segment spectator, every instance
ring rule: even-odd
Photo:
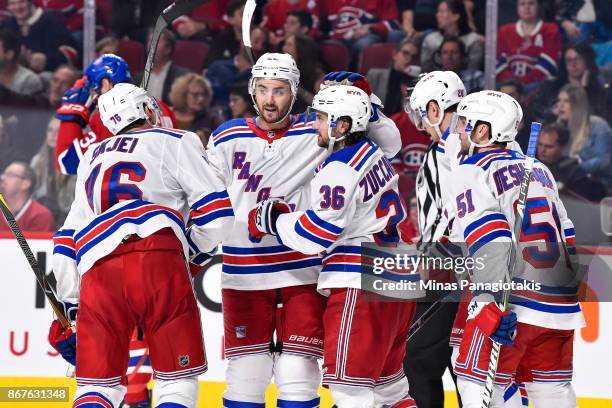
[[[49,89],[47,94],[42,94],[24,95],[11,90],[3,86],[0,86],[0,105],[10,105],[14,107],[25,107],[50,108],[56,109],[62,104],[62,97],[65,91],[70,88],[77,78],[77,72],[74,67],[67,65],[60,65],[53,73],[49,83]]]
[[[229,106],[232,118],[247,118],[256,116],[256,114],[251,97],[248,92],[248,82],[238,82],[233,84],[230,89]]]
[[[439,3],[436,16],[438,30],[430,33],[424,37],[421,52],[421,66],[424,72],[428,72],[435,69],[435,63],[433,57],[435,53],[440,47],[445,36],[458,36],[465,46],[467,58],[467,67],[473,69],[480,69],[483,63],[484,49],[484,43],[482,37],[476,33],[470,31],[465,6],[461,0],[444,0]]]
[[[206,71],[206,76],[212,84],[216,103],[223,106],[227,105],[229,101],[229,85],[235,82],[250,79],[251,64],[243,47],[233,59],[221,59],[213,62]],[[268,51],[270,45],[269,36],[269,32],[263,27],[256,26],[251,29],[251,37],[252,49],[255,60]]]
[[[155,55],[155,62],[151,71],[147,90],[150,95],[162,100],[166,103],[170,104],[169,94],[172,85],[177,78],[189,72],[189,70],[175,64],[172,60],[176,43],[176,35],[168,29],[164,29],[161,33]],[[135,79],[135,83],[140,83],[142,79],[142,72]],[[151,33],[148,42],[151,43]]]
[[[187,14],[178,18],[172,23],[172,27],[181,39],[190,40],[198,39],[202,40],[216,33],[227,26],[227,23],[222,19],[229,0],[210,0],[207,2],[197,7]]]
[[[396,47],[392,59],[391,67],[387,68],[374,68],[370,69],[367,75],[368,82],[372,90],[383,102],[384,106],[383,111],[388,117],[398,112],[403,111],[404,107],[404,98],[407,88],[420,73],[420,67],[415,63],[418,63],[418,41],[410,38],[404,38]],[[399,88],[402,92],[397,92]]]
[[[279,43],[289,34],[302,34],[309,35],[314,38],[317,34],[319,25],[319,17],[320,13],[319,6],[320,1],[314,0],[269,0],[266,5],[263,12],[263,19],[261,25],[270,31],[272,35],[271,42],[275,45]]]
[[[45,11],[33,4],[31,0],[8,0],[7,8],[12,17],[1,24],[0,28],[7,29],[19,36],[24,47],[23,58],[27,61],[29,68],[36,72],[41,72],[47,70],[53,70],[62,64],[68,63],[74,65],[78,64],[78,45],[72,35],[68,30],[59,16],[55,12]]]
[[[200,75],[193,73],[188,73],[176,79],[172,87],[169,96],[176,116],[177,128],[194,131],[207,132],[211,131],[221,124],[223,118],[211,109],[211,105],[213,98],[213,92],[209,81]]]
[[[17,160],[21,160],[25,159],[22,153],[18,151],[12,143],[11,144],[12,140],[7,130],[6,125],[4,118],[0,115],[0,168],[4,168],[8,166],[12,161]]]
[[[46,138],[39,151],[32,159],[30,164],[35,174],[38,181],[38,185],[33,191],[32,197],[50,209],[57,224],[61,224],[66,216],[74,199],[74,191],[77,177],[62,175],[55,169],[54,160],[54,154],[57,141],[57,134],[59,127],[60,121],[52,117],[47,128]]]
[[[397,126],[400,131],[402,143],[402,147],[399,153],[391,162],[395,170],[399,174],[404,174],[410,177],[412,185],[404,183],[404,190],[408,187],[411,192],[414,188],[416,175],[423,161],[426,152],[431,142],[429,137],[425,134],[417,129],[411,120],[407,112],[403,110],[390,117]]]
[[[466,55],[464,43],[457,37],[451,36],[445,38],[442,43],[438,52],[441,70],[454,72],[460,77],[466,88],[467,93],[477,92],[484,88],[484,75],[482,71],[466,67],[465,60]]]
[[[538,140],[537,153],[537,158],[549,168],[554,177],[560,194],[567,194],[581,197],[593,201],[600,201],[606,194],[606,189],[600,182],[589,177],[580,167],[576,159],[565,156],[563,153],[566,149],[569,141],[569,134],[567,129],[554,123],[543,126]]]
[[[120,38],[128,37],[146,44],[146,39],[148,32],[155,24],[157,19],[164,8],[172,2],[168,0],[112,0],[111,30],[113,37]]]
[[[518,132],[515,140],[520,145],[523,152],[527,152],[530,134],[530,123],[538,119],[534,114],[532,109],[529,109],[529,105],[524,94],[524,89],[522,83],[516,79],[509,79],[511,80],[503,81],[497,85],[497,90],[513,97],[521,106],[523,110],[523,118],[519,125]]]
[[[318,46],[316,42],[306,35],[299,34],[297,35],[288,35],[283,47],[282,51],[291,55],[295,61],[300,72],[300,83],[298,89],[296,102],[293,108],[294,111],[302,112],[311,104],[315,94],[318,90],[323,77],[325,73],[319,61],[321,60]]]
[[[562,60],[559,67],[559,75],[555,78],[544,81],[540,86],[534,96],[533,109],[538,116],[553,120],[554,116],[552,110],[560,89],[567,83],[583,87],[587,94],[591,108],[595,114],[603,117],[609,121],[612,120],[612,112],[609,99],[612,95],[608,87],[606,87],[596,62],[596,54],[590,44],[580,43],[568,47],[564,50]]]
[[[51,10],[59,13],[62,15],[65,26],[74,35],[76,42],[82,41],[83,20],[84,6],[84,0],[34,0],[35,4],[45,10]]]
[[[357,58],[363,48],[375,43],[383,41],[398,42],[403,35],[399,25],[399,14],[395,0],[353,0],[352,2],[336,1],[326,1],[322,3],[322,14],[326,16],[329,38],[341,41],[353,51],[353,61],[356,65]]]
[[[612,167],[610,163],[612,148],[612,133],[608,124],[603,118],[591,114],[590,105],[585,90],[580,86],[568,84],[563,87],[559,93],[556,110],[558,117],[558,122],[567,126],[570,132],[569,156],[578,160],[579,167],[584,171],[600,178],[607,187],[612,186]]]
[[[397,5],[400,17],[401,28],[404,34],[410,38],[415,36],[424,31],[429,30],[436,25],[436,14],[437,0],[397,0]]]
[[[21,45],[18,36],[7,30],[2,30],[0,33],[0,84],[17,93],[25,95],[32,95],[43,91],[43,84],[40,78],[34,72],[18,63],[21,49]]]
[[[406,191],[406,185],[409,185],[411,181],[407,175],[400,175],[398,185],[402,197],[407,204],[408,216],[403,221],[398,224],[398,228],[400,235],[402,241],[411,244],[417,244],[420,238],[418,224],[418,214],[416,194],[414,190]],[[413,182],[411,186],[415,186]]]
[[[223,59],[232,59],[238,54],[241,48],[242,38],[242,15],[244,7],[244,0],[231,0],[228,4],[225,11],[225,19],[230,25],[219,32],[213,39],[208,53],[202,65],[206,68],[215,61]]]
[[[0,177],[0,191],[3,195],[17,222],[21,229],[25,231],[40,232],[51,232],[54,226],[53,217],[50,210],[32,198],[32,191],[35,187],[36,183],[36,175],[30,166],[26,163],[18,161],[14,161],[6,167]],[[0,221],[0,232],[10,232],[7,222],[2,218]]]
[[[531,84],[530,89],[534,88],[542,80],[557,76],[557,66],[560,56],[562,41],[560,33],[555,23],[543,22],[540,17],[538,0],[518,0],[517,9],[519,20],[515,23],[510,23],[503,26],[498,30],[497,54],[498,60],[496,71],[498,80],[517,78],[525,85]]]
[[[609,1],[605,0],[558,0],[557,17],[557,21],[563,29],[566,36],[571,42],[606,42],[612,40],[612,12]]]
[[[95,46],[96,58],[97,58],[105,54],[110,54],[119,55],[119,41],[115,38],[111,36],[106,36],[96,42]]]

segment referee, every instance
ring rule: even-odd
[[[450,160],[445,154],[445,142],[456,120],[456,107],[466,93],[464,85],[456,74],[450,71],[434,71],[420,77],[413,90],[406,108],[417,128],[427,133],[432,140],[416,177],[416,190],[419,230],[421,238],[417,246],[421,253],[428,254],[434,245],[443,237],[449,237],[449,212],[444,210],[448,200],[445,188],[450,178]],[[448,343],[458,304],[455,302],[445,302],[438,311],[407,344],[407,350],[404,362],[404,369],[410,385],[410,392],[419,408],[444,408],[443,375],[447,367],[455,380],[451,360],[451,348]],[[415,319],[431,306],[432,302],[418,302]]]

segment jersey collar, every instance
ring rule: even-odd
[[[289,125],[284,128],[272,130],[264,130],[258,127],[256,123],[255,118],[247,118],[246,122],[248,127],[255,133],[255,135],[265,140],[270,143],[283,137],[291,128],[295,123],[297,119],[297,115],[291,115]]]

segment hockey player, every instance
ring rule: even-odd
[[[309,190],[310,202],[304,211],[290,212],[290,206],[283,200],[272,198],[262,201],[249,213],[249,229],[251,236],[259,238],[272,235],[289,247],[306,254],[323,254],[323,266],[318,282],[318,289],[329,296],[324,316],[325,336],[324,341],[323,384],[329,388],[338,408],[374,407],[383,404],[399,407],[416,407],[408,392],[408,382],[403,372],[402,363],[406,351],[405,340],[414,311],[414,302],[366,300],[361,289],[361,243],[381,240],[398,243],[397,225],[406,215],[397,188],[398,177],[380,148],[366,137],[366,131],[371,112],[368,95],[358,88],[351,86],[336,86],[319,91],[314,98],[312,107],[317,112],[313,127],[317,132],[319,145],[333,152],[326,160],[311,183]]]
[[[98,111],[93,111],[96,99],[117,84],[131,81],[130,69],[124,59],[113,54],[104,54],[88,66],[83,77],[77,81],[64,95],[63,103],[57,111],[55,117],[61,120],[59,130],[55,156],[57,169],[63,174],[75,175],[80,159],[90,144],[99,142],[111,136],[111,132],[103,125]],[[164,103],[160,101],[157,116],[157,126],[172,127],[176,125],[174,114]],[[88,126],[89,130],[85,130]]]
[[[154,396],[157,406],[195,407],[197,403],[198,375],[207,370],[199,312],[186,260],[198,262],[217,246],[224,231],[231,229],[233,213],[227,192],[208,164],[203,146],[196,134],[172,129],[154,128],[156,103],[144,90],[130,84],[119,84],[101,96],[98,102],[102,122],[115,136],[93,145],[85,153],[78,170],[75,200],[64,225],[55,236],[53,268],[57,278],[57,295],[71,312],[78,307],[77,323],[78,333],[76,368],[77,385],[74,406],[118,407],[125,392],[125,373],[128,363],[130,338],[136,324],[142,328],[149,343],[151,363],[157,379]],[[75,332],[63,332],[55,320],[48,336],[64,356],[74,358]],[[185,224],[190,216],[194,224],[185,231]]]
[[[305,408],[319,406],[318,387],[321,381],[317,359],[323,356],[323,312],[326,299],[315,290],[321,263],[320,256],[301,254],[267,236],[254,243],[249,238],[247,217],[250,210],[259,202],[269,197],[281,197],[294,205],[300,203],[301,189],[312,177],[314,171],[328,155],[328,150],[317,145],[317,135],[303,115],[291,115],[290,111],[296,98],[300,74],[292,57],[287,54],[268,53],[260,57],[252,69],[249,90],[259,117],[227,121],[212,133],[207,150],[210,160],[226,184],[236,216],[236,222],[229,238],[223,242],[222,293],[225,337],[225,356],[228,360],[226,375],[227,387],[224,396],[224,407],[245,406],[256,408],[265,406],[265,391],[273,375],[278,389],[278,406],[293,406],[294,402]],[[391,120],[378,113],[369,123],[371,134],[390,158],[397,154],[401,144],[398,130]],[[363,76],[352,73],[335,73],[327,76],[327,82],[351,81],[369,90]]]
[[[549,277],[563,283],[569,255],[574,238],[574,228],[558,195],[555,179],[545,165],[536,161],[533,169],[520,237],[513,238],[521,242],[517,255],[518,266],[513,281],[534,281],[542,284],[541,289],[516,293],[510,300],[509,311],[502,313],[495,300],[499,300],[500,292],[476,292],[468,309],[468,318],[455,367],[463,406],[469,408],[481,406],[492,344],[492,339],[502,344],[491,407],[503,407],[502,388],[516,378],[517,382],[524,382],[530,399],[536,407],[576,407],[576,399],[571,385],[573,332],[585,324],[579,304],[568,299],[558,300],[559,293],[568,293],[566,286],[545,283]],[[452,227],[464,237],[470,256],[483,260],[484,268],[474,268],[471,279],[474,283],[501,282],[512,269],[508,263],[508,254],[513,237],[513,229],[524,156],[518,152],[507,149],[507,144],[514,141],[522,114],[521,106],[513,98],[500,92],[484,91],[466,96],[459,104],[457,130],[461,139],[461,152],[468,156],[457,167],[452,187],[456,216]]]

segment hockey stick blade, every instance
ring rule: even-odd
[[[33,272],[39,285],[43,291],[63,328],[67,330],[70,326],[70,322],[66,316],[64,315],[63,306],[56,296],[51,287],[47,281],[46,276],[41,270],[39,265],[24,236],[14,217],[1,193],[0,196],[0,209],[9,227],[13,233]]]
[[[254,12],[256,8],[256,0],[247,0],[247,1],[244,7],[242,19],[242,36],[247,56],[251,64],[254,65],[255,61],[252,49],[251,39],[250,32],[252,19]]]
[[[521,181],[514,225],[514,239],[517,241],[521,231],[530,181],[530,175],[533,168],[538,140],[541,128],[541,123],[537,122],[532,122],[530,131],[530,135],[528,149]],[[490,357],[483,398],[481,408],[489,408],[492,399],[501,345],[502,344],[493,341]],[[508,273],[506,277],[507,282],[511,282],[516,268],[516,249],[518,242],[514,242],[511,246],[508,261]],[[503,313],[506,310],[510,293],[510,290],[505,289],[502,294],[502,300],[501,309]]]
[[[141,82],[140,87],[146,90],[148,86],[151,71],[154,63],[155,53],[162,31],[177,18],[187,13],[196,7],[208,2],[210,0],[178,0],[173,3],[164,9],[156,21],[149,48],[147,52],[147,58],[143,72],[143,76]]]

